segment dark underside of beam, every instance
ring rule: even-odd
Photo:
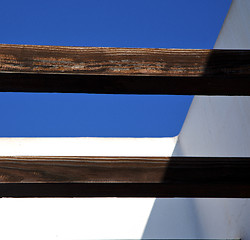
[[[144,94],[195,95],[220,95],[231,96],[235,95],[239,96],[244,95],[250,95],[250,78],[248,75],[235,78],[233,77],[181,77],[147,76],[129,76],[107,75],[82,75],[60,74],[38,74],[16,73],[0,73],[0,92],[49,92],[72,93],[83,93],[106,94]]]
[[[0,162],[0,196],[3,197],[226,197],[243,198],[250,197],[250,158],[186,157],[173,157],[169,158],[165,157],[96,157],[1,157]]]
[[[173,49],[149,49],[70,47],[40,46],[14,45],[8,45],[0,44],[0,91],[5,92],[60,92],[83,93],[102,93],[125,94],[164,94],[187,95],[250,95],[250,50],[195,50]]]

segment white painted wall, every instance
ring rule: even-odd
[[[146,224],[154,203],[154,198],[77,198],[31,198],[21,199],[1,198],[0,203],[0,239],[12,240],[13,239],[37,240],[72,239],[140,239],[143,234]],[[34,155],[43,156],[171,156],[176,145],[177,137],[171,138],[0,138],[0,156],[30,156]]]
[[[143,199],[106,198],[54,199],[44,199],[0,199],[0,239],[125,239],[152,238],[183,238],[187,239],[194,238],[204,239],[235,238],[250,239],[250,204],[248,199],[157,199],[156,202],[153,198]],[[195,97],[178,140],[174,155],[230,156],[249,156],[249,138],[250,134],[248,126],[250,105],[249,98],[225,98]],[[250,32],[250,23],[249,18],[250,8],[250,0],[234,0],[217,42],[214,48],[249,48],[250,44],[249,36]],[[163,150],[163,154],[168,154],[171,148],[167,151]],[[3,149],[0,144],[0,151],[12,151]],[[28,143],[22,142],[23,146]],[[150,154],[156,153],[152,150]]]
[[[211,238],[232,239],[237,238],[246,239],[250,239],[250,204],[249,199],[156,199],[145,230],[142,238],[192,238],[207,239]],[[193,101],[178,139],[176,147],[173,155],[186,156],[250,156],[250,97],[220,97],[196,96]],[[250,49],[250,0],[234,0],[214,48],[241,49]]]
[[[250,20],[250,1],[248,0],[233,0],[225,22],[224,23],[221,29],[221,31],[217,39],[215,46],[215,48],[228,49],[249,49],[250,41],[250,32],[249,28]]]
[[[18,199],[4,198],[0,200],[0,239],[10,240],[15,239],[36,240],[73,239],[140,239],[143,234],[146,224],[154,203],[154,198],[77,198],[34,198]],[[171,156],[176,145],[177,137],[171,138],[0,138],[0,156],[70,156]]]
[[[143,239],[214,239],[249,239],[250,219],[250,204],[249,199],[208,199],[192,198],[186,199],[156,199],[143,235]]]
[[[47,138],[0,138],[0,156],[171,156],[176,145],[177,137],[163,138],[92,138],[88,137],[62,138]]]
[[[250,129],[249,125],[250,121],[250,97],[223,97],[195,96],[180,134],[178,140],[174,155],[199,156],[250,156]],[[214,47],[216,49],[250,49],[250,0],[234,0],[222,28]]]
[[[195,96],[185,121],[181,132],[179,136],[174,155],[197,156],[250,156],[250,129],[249,125],[250,121],[250,97],[236,97],[218,96],[214,97],[202,96]]]
[[[0,239],[7,240],[53,240],[57,239],[64,240],[99,239],[140,239],[144,229],[154,201],[153,199],[97,198],[61,198],[53,199],[35,198],[33,199],[0,199]]]

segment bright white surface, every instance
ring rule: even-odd
[[[0,239],[7,240],[51,240],[58,239],[62,240],[99,239],[139,239],[142,235],[154,201],[153,199],[95,198],[87,198],[83,199],[77,198],[65,199],[40,199],[0,199]]]
[[[171,156],[176,145],[177,137],[171,138],[0,138],[0,156],[15,156],[17,155],[22,156]]]
[[[35,240],[51,240],[58,239],[62,240],[85,239],[140,239],[143,235],[143,238],[166,239],[206,239],[249,239],[250,207],[250,203],[248,199],[157,199],[154,205],[154,199],[150,198],[145,199],[119,198],[87,198],[83,199],[79,198],[44,199],[40,198],[30,199],[20,199],[2,198],[0,201],[0,210],[1,214],[0,223],[0,239],[11,240],[16,239]]]

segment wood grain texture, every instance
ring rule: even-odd
[[[0,157],[0,196],[39,197],[43,196],[52,197],[58,197],[62,196],[67,197],[77,196],[100,197],[114,196],[133,197],[250,197],[250,158],[186,157],[80,157]]]
[[[173,49],[149,49],[115,48],[73,47],[39,46],[17,45],[8,45],[2,44],[0,47],[0,91],[46,92],[73,92],[96,93],[144,94],[152,94],[211,95],[250,95],[250,50],[195,50]]]

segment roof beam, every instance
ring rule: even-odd
[[[233,197],[235,198],[250,197],[250,158],[245,158],[195,157],[0,157],[0,175],[1,179],[0,190],[0,196],[5,197],[111,197]]]
[[[250,95],[250,50],[195,50],[173,49],[148,49],[118,48],[74,47],[40,46],[22,45],[12,45],[0,44],[0,91],[5,92],[60,92],[83,93],[140,94],[165,94],[188,95]]]

